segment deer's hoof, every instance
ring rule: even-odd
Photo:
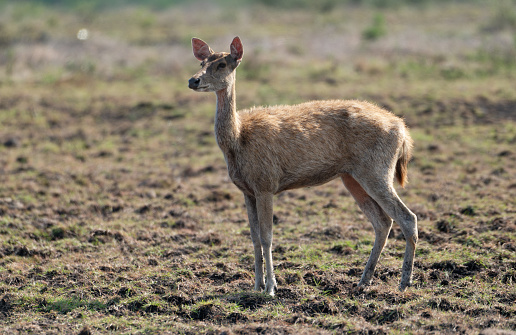
[[[268,281],[265,289],[265,293],[271,296],[274,296],[275,294],[276,289],[277,291],[277,286],[276,281],[274,278],[271,282]]]
[[[362,280],[358,283],[358,287],[366,287],[371,285],[372,281],[372,279],[368,280]]]
[[[399,290],[402,292],[405,291],[407,287],[412,286],[412,284],[409,280],[409,282],[401,282],[399,286]]]
[[[260,292],[264,289],[265,289],[265,283],[263,282],[261,283],[257,282],[256,284],[255,282],[254,290]]]

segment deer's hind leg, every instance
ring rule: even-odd
[[[344,184],[358,204],[360,208],[371,222],[374,228],[375,234],[375,241],[368,261],[365,267],[359,286],[366,286],[370,284],[378,261],[381,253],[386,244],[389,233],[391,229],[393,221],[379,205],[362,187],[350,174],[342,174],[341,178]]]
[[[417,221],[417,216],[412,212],[408,208],[401,200],[398,196],[392,184],[393,177],[386,179],[380,177],[376,178],[374,173],[369,172],[366,176],[357,176],[357,180],[370,197],[374,199],[387,215],[394,219],[400,226],[406,241],[406,246],[402,270],[402,276],[399,289],[403,291],[406,287],[411,285],[413,268],[416,246],[418,240]],[[379,172],[376,176],[380,176]]]

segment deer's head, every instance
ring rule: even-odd
[[[203,92],[212,92],[225,89],[233,84],[235,80],[235,70],[238,66],[243,56],[243,47],[239,37],[235,37],[230,46],[230,53],[221,52],[217,53],[212,50],[207,43],[197,38],[192,39],[193,54],[197,59],[201,61],[201,69],[189,80],[188,87],[196,91]]]

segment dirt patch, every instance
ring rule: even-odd
[[[454,311],[461,310],[459,306],[454,305],[447,300],[448,299],[442,298],[444,299],[432,299],[428,301],[429,306],[433,309],[444,311]]]
[[[332,301],[330,299],[318,298],[319,299],[309,300],[294,308],[294,311],[302,312],[310,316],[314,316],[320,314],[336,314],[338,311],[336,304]]]
[[[262,294],[258,293],[245,293],[245,292],[237,295],[231,296],[227,298],[228,301],[236,304],[244,309],[256,310],[255,309],[259,308],[272,301],[273,299]]]
[[[192,319],[201,321],[209,319],[217,322],[217,320],[226,319],[226,314],[222,307],[211,303],[207,304],[204,304],[193,310],[189,315]]]
[[[1,313],[5,316],[7,316],[11,311],[11,296],[9,295],[4,295],[0,300],[0,313]]]

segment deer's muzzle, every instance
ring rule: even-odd
[[[189,79],[188,86],[191,89],[196,89],[198,88],[200,83],[200,80],[201,79],[192,77],[192,78]]]

